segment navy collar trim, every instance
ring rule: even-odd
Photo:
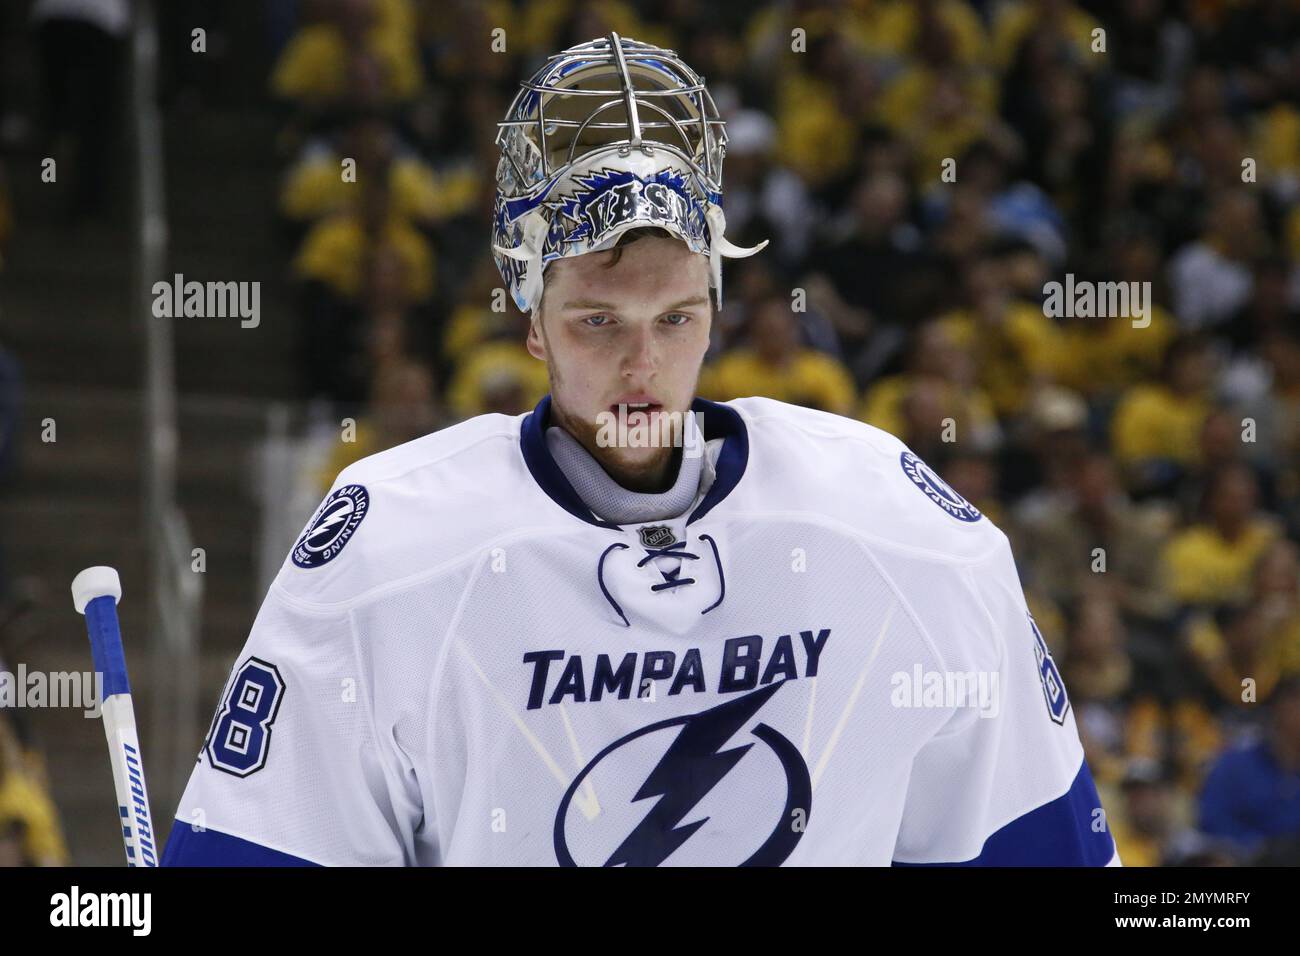
[[[725,439],[715,467],[715,479],[709,491],[687,520],[688,524],[703,517],[727,496],[741,479],[747,465],[749,448],[747,431],[739,413],[725,405],[697,398],[691,404],[691,411],[703,414],[703,438],[705,442],[719,438]],[[520,443],[523,457],[532,476],[542,490],[562,508],[583,521],[602,528],[621,530],[620,525],[596,517],[582,500],[551,456],[545,437],[550,420],[551,397],[548,393],[522,422]]]

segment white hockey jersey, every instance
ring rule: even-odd
[[[1118,863],[1059,673],[1026,608],[1006,537],[894,437],[862,423],[761,398],[692,405],[706,442],[700,496],[681,518],[622,528],[602,521],[583,504],[546,449],[549,397],[528,415],[478,417],[358,462],[342,473],[275,578],[222,696],[166,846],[163,865],[887,865],[892,864],[1099,865]]]

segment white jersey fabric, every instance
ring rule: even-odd
[[[1083,754],[1065,687],[1026,608],[1006,536],[890,435],[860,422],[761,398],[692,405],[704,440],[700,492],[681,518],[624,526],[603,522],[582,503],[546,448],[550,397],[525,416],[484,415],[363,460],[343,471],[272,584],[220,700],[164,853],[164,865],[883,865],[896,864],[1101,865],[1119,862]]]

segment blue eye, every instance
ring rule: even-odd
[[[583,322],[591,323],[591,327],[602,327],[607,324],[608,316],[601,314],[588,317]],[[602,322],[593,323],[593,320],[607,320]]]
[[[681,326],[687,324],[691,318],[690,316],[682,313],[673,313],[668,316],[669,319],[676,317],[682,320],[679,322],[669,322],[670,325],[677,326]]]

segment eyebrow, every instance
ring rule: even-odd
[[[614,311],[618,311],[618,306],[612,303],[590,300],[575,300],[566,303],[561,307],[563,311],[594,309]],[[710,299],[706,296],[697,296],[679,301],[668,306],[662,311],[671,311],[696,306],[709,304]]]

